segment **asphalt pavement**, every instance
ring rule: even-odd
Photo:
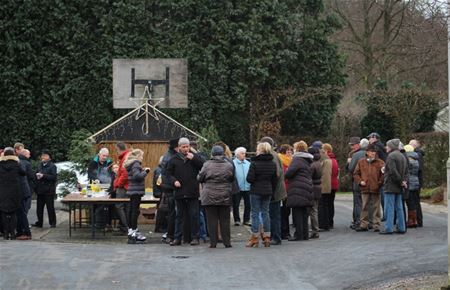
[[[424,228],[408,230],[406,235],[383,236],[373,232],[356,233],[349,228],[352,204],[349,196],[340,196],[336,202],[335,230],[321,233],[320,239],[301,242],[291,242],[283,241],[283,245],[266,248],[245,248],[245,238],[236,238],[236,232],[248,234],[248,228],[231,226],[234,237],[233,248],[226,249],[219,245],[217,249],[209,249],[207,245],[171,247],[165,244],[153,243],[141,245],[126,245],[125,239],[112,243],[106,243],[104,238],[88,243],[66,239],[62,243],[52,238],[51,232],[31,241],[0,241],[0,289],[216,289],[227,289],[231,288],[252,289],[377,289],[377,285],[400,279],[408,279],[414,281],[415,277],[438,277],[437,289],[446,282],[448,267],[447,236],[447,216],[445,207],[424,207]],[[63,234],[64,223],[57,226]]]

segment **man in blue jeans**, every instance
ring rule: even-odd
[[[408,173],[408,169],[407,160],[399,150],[400,140],[398,139],[392,139],[387,142],[387,148],[388,156],[386,160],[384,180],[384,194],[385,192],[384,201],[385,205],[384,209],[386,216],[385,229],[379,233],[382,234],[391,234],[395,231],[393,229],[394,221],[394,213],[396,217],[397,232],[394,233],[403,234],[406,232],[406,227],[403,209],[402,192],[407,187]]]

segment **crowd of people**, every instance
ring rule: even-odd
[[[158,166],[153,171],[153,195],[160,199],[157,212],[155,231],[163,233],[163,241],[171,246],[179,246],[184,242],[194,246],[209,240],[209,248],[216,248],[220,241],[227,248],[231,247],[231,213],[235,226],[249,226],[252,232],[246,246],[251,247],[281,245],[283,240],[296,241],[320,238],[320,232],[333,230],[334,226],[334,204],[336,193],[339,189],[339,174],[349,174],[352,180],[353,202],[353,218],[350,227],[358,232],[373,230],[381,234],[406,233],[407,228],[424,226],[419,196],[423,181],[422,175],[424,154],[417,140],[412,140],[405,146],[397,139],[389,140],[384,146],[377,133],[371,133],[367,138],[351,137],[349,142],[350,150],[345,168],[347,172],[341,172],[331,144],[315,141],[309,146],[303,139],[291,145],[285,144],[278,147],[272,137],[263,137],[257,144],[255,156],[248,158],[246,147],[235,148],[234,155],[224,142],[215,143],[208,158],[206,154],[198,151],[196,143],[185,138],[171,140],[167,152],[160,158]],[[4,148],[0,160],[0,203],[1,233],[5,239],[30,240],[31,232],[27,217],[33,192],[37,194],[37,220],[32,226],[43,227],[43,209],[47,207],[49,223],[51,227],[57,226],[54,205],[57,171],[48,150],[42,150],[36,173],[29,162],[30,154],[23,144],[17,143],[12,147]],[[151,169],[142,166],[144,151],[127,147],[125,143],[120,142],[115,145],[119,157],[116,163],[110,160],[108,148],[101,148],[88,167],[88,181],[110,185],[109,192],[112,198],[130,198],[130,203],[116,203],[113,207],[98,207],[95,213],[99,227],[104,227],[115,218],[119,220],[119,229],[128,236],[128,244],[145,243],[146,237],[137,229],[141,198],[145,193],[145,180]],[[244,212],[241,220],[240,206],[243,199]],[[290,219],[294,226],[291,232]]]
[[[22,143],[17,143],[12,147],[7,147],[0,150],[0,213],[0,234],[6,239],[29,240],[32,238],[29,221],[27,216],[31,206],[33,192],[36,193],[36,210],[37,220],[32,226],[39,227],[43,227],[43,219],[44,207],[47,207],[48,217],[50,227],[56,227],[56,216],[54,204],[54,200],[56,195],[57,169],[51,159],[51,155],[49,151],[45,149],[40,153],[40,161],[35,172],[30,161],[30,151],[26,149]]]

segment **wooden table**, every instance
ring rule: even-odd
[[[69,237],[71,237],[72,229],[72,209],[74,216],[74,224],[73,229],[76,230],[76,224],[75,211],[78,204],[80,209],[82,205],[87,205],[90,209],[90,213],[92,233],[92,239],[95,239],[95,210],[96,206],[101,205],[114,205],[118,203],[129,203],[131,199],[127,198],[111,198],[107,196],[99,196],[87,197],[87,195],[82,195],[79,193],[72,193],[65,196],[60,202],[67,204],[69,208]],[[155,199],[152,195],[144,195],[141,200],[141,204],[154,204],[158,203],[159,199]],[[81,229],[81,212],[80,210],[79,218],[79,224]]]

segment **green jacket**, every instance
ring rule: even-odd
[[[272,150],[271,153],[272,154],[274,158],[273,160],[276,165],[277,171],[277,184],[272,201],[273,202],[277,202],[285,199],[287,196],[285,185],[285,178],[282,163],[278,156],[276,152]]]

